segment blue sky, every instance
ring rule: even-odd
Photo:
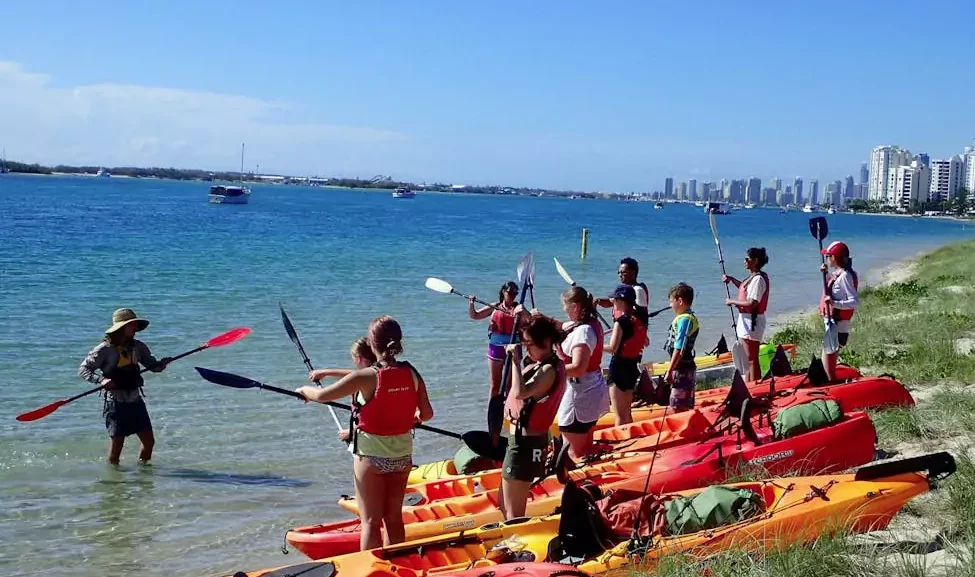
[[[913,2],[488,2],[153,2],[17,2],[4,5],[0,52],[0,141],[11,158],[45,162],[152,165],[234,169],[240,142],[247,141],[247,169],[260,162],[261,171],[369,177],[380,173],[417,181],[525,185],[588,190],[660,190],[664,176],[705,180],[749,176],[831,180],[857,173],[873,146],[891,143],[938,157],[959,153],[975,134],[975,2],[958,0],[938,3],[934,10]]]

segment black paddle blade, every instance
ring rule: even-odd
[[[727,396],[723,404],[724,404],[728,413],[733,416],[740,415],[745,402],[752,399],[750,392],[743,379],[739,371],[736,370]]]
[[[730,352],[724,335],[722,335],[714,348],[711,350],[709,354],[718,355],[726,354]]]
[[[462,435],[462,439],[469,449],[479,456],[499,462],[503,461],[507,447],[508,439],[504,437],[500,437],[497,447],[494,445],[491,432],[486,431],[468,431]]]
[[[289,338],[298,348],[300,352],[304,355],[304,351],[294,327],[282,305],[279,302],[279,305],[282,321],[287,334]]]
[[[956,471],[956,463],[952,455],[946,452],[939,452],[906,459],[862,467],[855,473],[855,481],[868,481],[913,472],[928,471],[928,480],[939,480],[951,475]]]
[[[209,369],[201,367],[194,367],[203,379],[216,384],[224,386],[242,389],[255,388],[261,388],[262,384],[257,381],[237,375]]]
[[[821,216],[812,218],[809,221],[809,230],[813,237],[820,241],[824,240],[828,234],[828,225],[826,217]]]
[[[829,378],[821,359],[814,356],[811,361],[807,371],[807,376],[810,386],[815,387],[822,386],[829,383]]]
[[[330,562],[315,561],[298,564],[280,568],[261,574],[264,577],[334,577],[337,573],[335,565]],[[242,572],[233,573],[233,577],[246,577],[247,573]]]
[[[791,364],[783,347],[779,345],[770,363],[769,372],[770,375],[776,377],[782,377],[792,374],[792,369]]]

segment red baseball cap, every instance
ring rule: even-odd
[[[848,246],[842,242],[837,241],[832,243],[825,249],[821,251],[823,255],[827,255],[849,257],[850,253]]]

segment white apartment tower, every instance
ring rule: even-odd
[[[931,182],[929,192],[929,199],[934,201],[945,202],[952,200],[963,184],[965,176],[963,172],[964,163],[961,156],[955,156],[948,159],[931,161]]]
[[[915,204],[924,204],[928,199],[928,194],[931,184],[931,170],[919,160],[914,160],[907,166],[891,167],[891,175],[889,186],[891,193],[889,204],[903,208],[908,208]]]
[[[900,166],[908,166],[912,161],[911,152],[896,146],[888,146],[876,147],[871,153],[868,173],[869,175],[868,200],[881,201],[889,205],[896,204],[890,186],[895,169]]]

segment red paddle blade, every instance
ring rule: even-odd
[[[27,422],[34,421],[42,418],[52,413],[65,404],[66,404],[66,400],[60,400],[51,404],[16,416],[16,421]]]
[[[251,333],[251,328],[239,327],[217,336],[211,339],[205,343],[204,347],[217,347],[227,345],[233,343],[246,337]]]

